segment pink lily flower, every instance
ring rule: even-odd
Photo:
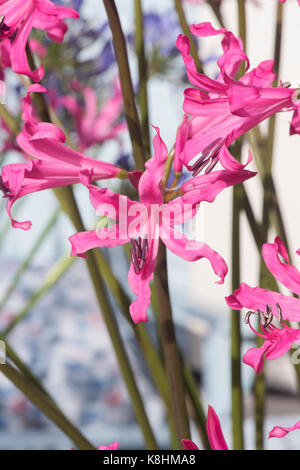
[[[228,447],[224,438],[220,422],[217,414],[212,406],[208,406],[208,411],[207,422],[206,426],[208,437],[210,444],[212,450],[228,450]],[[182,441],[185,450],[199,450],[196,444],[192,441],[187,439],[183,439]]]
[[[98,450],[118,450],[119,446],[119,443],[117,442],[115,442],[113,443],[108,446],[100,445],[98,448]]]
[[[38,82],[44,77],[44,70],[43,66],[32,72],[27,61],[26,50],[26,45],[32,29],[35,28],[45,30],[51,40],[58,42],[62,41],[67,30],[67,26],[63,20],[67,18],[79,18],[78,12],[71,8],[67,7],[58,7],[49,0],[0,0],[0,32],[1,46],[2,66],[5,67],[11,66],[14,72],[27,75],[34,81]]]
[[[106,101],[99,112],[97,108],[97,97],[95,91],[89,87],[85,87],[81,90],[85,101],[84,107],[71,97],[59,98],[56,104],[61,104],[65,106],[73,117],[75,121],[77,134],[79,138],[79,149],[84,150],[96,144],[100,144],[108,140],[116,138],[127,126],[125,122],[117,122],[122,112],[123,104],[123,98],[118,79],[116,80],[113,95]]]
[[[11,214],[12,207],[16,200],[28,194],[46,189],[71,185],[83,181],[105,179],[124,176],[124,171],[114,165],[94,159],[72,149],[65,145],[65,135],[58,127],[52,124],[39,122],[34,114],[30,94],[32,92],[48,92],[42,85],[34,84],[28,90],[28,95],[23,99],[24,109],[22,117],[25,122],[24,130],[18,135],[17,142],[22,151],[36,158],[25,163],[5,165],[2,169],[0,180],[0,188],[7,199],[7,211],[14,228],[20,228],[24,230],[29,230],[31,226],[31,221],[19,222],[14,220]]]
[[[164,168],[168,153],[167,149],[159,134],[159,129],[155,128],[157,133],[153,141],[154,149],[154,155],[146,164],[146,169],[142,175],[138,174],[138,180],[137,187],[139,195],[139,203],[132,201],[128,198],[114,193],[107,189],[99,189],[92,185],[88,185],[91,203],[100,214],[106,215],[119,223],[109,227],[76,234],[69,238],[72,245],[72,256],[81,256],[90,249],[102,246],[116,246],[131,242],[131,264],[128,277],[130,288],[137,297],[130,307],[130,312],[134,322],[147,321],[147,309],[150,303],[151,290],[149,284],[152,280],[155,267],[159,241],[159,237],[169,250],[187,261],[193,261],[203,258],[208,259],[216,275],[220,277],[219,283],[223,283],[228,268],[222,257],[207,245],[201,242],[188,240],[175,226],[191,219],[195,214],[199,204],[203,201],[212,202],[221,191],[227,187],[252,177],[256,174],[245,170],[231,172],[225,170],[197,177],[181,186],[181,196],[165,204],[161,189],[161,185],[164,174]]]
[[[278,358],[290,349],[292,345],[300,341],[300,329],[294,329],[282,323],[282,319],[293,321],[300,321],[300,299],[257,287],[253,288],[243,282],[238,289],[233,294],[226,298],[227,304],[233,309],[239,310],[244,307],[250,309],[246,316],[246,320],[254,333],[264,338],[264,344],[259,348],[250,348],[244,356],[243,361],[247,364],[254,368],[258,374],[262,369],[264,364],[264,358],[270,360]],[[273,243],[267,243],[263,245],[262,254],[266,265],[275,278],[290,290],[298,295],[300,294],[300,273],[294,266],[290,265],[288,255],[285,246],[278,236]],[[251,324],[250,319],[252,313],[258,314],[261,322],[262,334],[254,330]],[[272,323],[273,315],[277,316],[281,324],[281,328],[275,327]],[[300,255],[300,249],[296,252]]]
[[[282,111],[295,109],[297,90],[281,87],[272,89],[271,85],[275,77],[273,70],[273,61],[265,61],[260,63],[258,67],[244,74],[239,80],[234,80],[240,66],[244,62],[249,70],[249,60],[243,49],[242,41],[224,28],[216,30],[210,23],[205,22],[197,25],[191,25],[191,31],[198,37],[213,36],[223,34],[224,38],[222,42],[223,54],[218,61],[220,73],[216,81],[197,71],[194,61],[189,55],[190,51],[189,39],[181,34],[177,40],[177,46],[181,53],[186,67],[189,80],[197,88],[189,88],[184,91],[185,98],[183,108],[186,113],[193,116],[189,123],[189,130],[186,142],[181,157],[185,166],[194,172],[201,165],[202,169],[206,164],[208,173],[219,160],[223,167],[227,169],[242,168],[241,164],[234,159],[227,149],[236,139],[273,114]]]

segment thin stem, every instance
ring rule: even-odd
[[[274,143],[276,122],[276,114],[273,114],[269,120],[267,147],[266,157],[263,160],[263,215],[262,219],[263,239],[268,242],[268,237],[271,220],[271,213],[274,207],[274,197],[273,195],[275,188],[272,176],[272,170]],[[256,376],[254,388],[255,400],[256,445],[257,450],[264,449],[264,423],[265,401],[265,386],[264,371]],[[276,27],[275,31],[274,68],[276,75],[275,87],[278,83],[278,75],[280,64],[281,43],[283,14],[283,5],[277,2]],[[271,288],[268,279],[268,271],[262,259],[261,258],[260,269],[260,284],[262,288]],[[286,236],[283,225],[278,199],[276,198],[277,203],[276,206],[278,220],[283,230],[283,234],[287,242]],[[258,336],[257,341],[258,348],[262,345],[262,340]]]
[[[136,417],[143,433],[146,444],[148,449],[157,449],[158,447],[148,419],[140,393],[136,384],[132,369],[117,325],[114,313],[109,303],[104,284],[98,268],[96,257],[93,250],[87,253],[87,266],[94,288],[97,299],[117,357],[120,369],[127,387],[127,388]],[[78,232],[85,231],[77,205],[71,187],[67,187],[63,197],[65,206],[68,214]]]
[[[209,450],[211,447],[208,438],[206,428],[206,416],[201,402],[199,398],[199,391],[193,375],[190,369],[187,364],[183,361],[183,371],[184,379],[188,393],[188,395],[191,401],[192,406],[194,413],[194,417],[195,421],[200,425],[198,427],[201,439],[204,449]]]
[[[276,24],[275,35],[274,61],[274,71],[276,74],[276,78],[274,83],[274,87],[278,85],[278,76],[280,68],[281,46],[282,33],[283,15],[284,8],[282,3],[277,2]],[[270,174],[271,172],[273,156],[274,143],[276,123],[276,114],[270,115],[269,122],[268,135],[267,150],[265,162],[265,171]]]
[[[147,156],[149,157],[151,152],[150,145],[149,120],[148,91],[147,92],[148,69],[147,59],[145,53],[144,30],[144,22],[142,6],[142,0],[134,0],[135,14],[135,40],[136,54],[138,59],[139,81],[138,101],[140,110],[143,139],[144,144]]]
[[[232,401],[232,428],[234,449],[242,450],[244,446],[243,417],[243,396],[241,366],[241,339],[240,311],[231,310],[231,347]],[[241,237],[240,228],[240,219],[242,207],[243,195],[242,185],[236,185],[233,190],[232,219],[232,289],[233,291],[239,287],[240,283],[240,241]],[[239,35],[246,47],[246,27],[245,0],[238,0],[238,11]],[[237,158],[241,159],[242,144],[241,140],[236,142],[235,151]],[[239,76],[244,72],[240,69]]]
[[[164,244],[160,240],[155,275],[157,293],[160,309],[160,316],[162,336],[163,350],[166,370],[171,393],[171,400],[177,435],[177,448],[181,448],[181,439],[190,438],[190,434],[189,423],[186,405],[181,362],[177,346],[175,330],[172,314],[169,292],[167,270],[166,249]]]
[[[197,46],[194,38],[190,30],[189,25],[186,18],[182,3],[182,0],[174,0],[174,4],[183,33],[189,38],[190,44],[190,48],[191,56],[193,57],[196,67],[198,71],[199,72],[203,73],[203,66],[198,54]]]
[[[84,450],[96,450],[93,446],[74,426],[63,413],[58,410],[53,404],[50,399],[45,396],[38,388],[34,386],[32,382],[27,379],[23,374],[10,364],[8,363],[0,366],[0,370],[18,389],[54,423],[74,442],[79,449]]]
[[[112,33],[115,53],[119,69],[122,92],[124,100],[124,109],[133,150],[133,155],[138,169],[143,170],[144,168],[145,157],[143,139],[143,135],[139,117],[137,110],[129,64],[125,37],[121,25],[117,9],[114,0],[103,0]]]
[[[232,429],[234,449],[241,450],[244,448],[243,429],[243,395],[241,377],[241,338],[240,315],[240,311],[231,310],[231,350],[232,398]],[[240,203],[241,199],[241,189],[240,185],[236,185],[233,190],[233,201],[232,232],[232,292],[240,286],[240,217],[241,207]]]
[[[225,27],[222,14],[221,15],[220,5],[215,3],[215,0],[206,0],[207,4],[208,3],[212,10],[221,27],[225,28]]]

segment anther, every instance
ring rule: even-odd
[[[212,170],[216,165],[218,161],[218,154],[220,150],[222,143],[222,138],[217,138],[207,146],[203,150],[200,154],[192,159],[189,163],[188,167],[193,172],[192,176],[195,177],[206,167],[205,174],[207,174],[212,171]]]
[[[148,250],[148,240],[146,239],[142,239],[140,236],[137,240],[133,239],[131,239],[131,245],[132,245],[130,249],[131,259],[133,264],[134,270],[136,274],[140,274],[146,262]]]
[[[252,310],[248,311],[245,315],[245,316],[244,320],[246,324],[249,324],[250,317],[253,315],[257,315],[259,313],[256,311],[250,311]]]
[[[279,303],[276,303],[277,310],[278,314],[278,317],[279,323],[282,323],[282,318],[283,320],[281,305],[280,307]]]

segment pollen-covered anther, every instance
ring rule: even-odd
[[[192,159],[189,163],[188,168],[193,172],[192,176],[195,177],[206,167],[205,172],[203,173],[207,174],[211,172],[218,162],[218,156],[220,149],[222,145],[222,138],[217,138],[206,147],[205,147],[201,153]]]
[[[131,246],[130,250],[131,258],[133,264],[134,270],[136,274],[140,274],[146,262],[148,250],[148,240],[146,239],[142,239],[140,236],[137,240],[135,239],[131,239]]]
[[[250,323],[250,319],[251,315],[255,315],[259,316],[259,318],[261,325],[265,328],[267,328],[272,322],[274,317],[271,304],[267,304],[266,306],[266,310],[265,312],[259,309],[255,311],[248,311],[245,316],[245,323],[248,324]],[[278,315],[279,324],[280,323],[282,323],[282,310],[279,304],[278,303],[276,304]]]

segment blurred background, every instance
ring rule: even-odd
[[[9,342],[45,385],[73,422],[97,445],[119,441],[121,449],[143,449],[143,439],[136,425],[133,413],[104,324],[99,313],[83,260],[69,258],[70,248],[67,238],[75,231],[58,207],[51,190],[28,196],[17,203],[14,210],[20,220],[32,219],[33,225],[29,233],[10,228],[2,200],[0,207],[0,330],[8,334]],[[205,409],[210,403],[219,415],[227,442],[230,447],[230,316],[224,297],[231,293],[230,271],[223,286],[215,284],[215,277],[206,259],[190,264],[172,255],[168,257],[170,289],[180,344],[197,380]],[[53,105],[70,131],[75,131],[72,114],[61,98],[71,93],[84,106],[83,97],[76,94],[81,85],[94,89],[101,108],[113,92],[113,85],[117,72],[106,15],[101,0],[62,0],[57,3],[80,9],[81,21],[68,20],[69,28],[63,45],[51,44],[37,31],[36,38],[48,50],[47,57],[41,60],[46,66],[45,82]],[[149,62],[149,88],[150,122],[159,127],[168,148],[172,147],[182,116],[183,91],[187,84],[184,67],[175,46],[177,35],[181,32],[172,0],[144,0],[147,57]],[[68,449],[73,445],[1,375],[0,378],[0,449]],[[282,113],[277,119],[273,172],[293,255],[300,246],[298,181],[300,169],[299,136],[289,137],[290,113]],[[287,355],[266,365],[267,389],[266,449],[299,449],[299,430],[282,439],[267,440],[267,434],[274,425],[290,426],[300,419],[300,401],[293,368]],[[247,50],[252,68],[261,61],[273,58],[275,14],[275,0],[249,0],[247,4],[248,37]],[[214,203],[201,206],[198,218],[198,238],[208,243],[229,262],[231,255],[231,190],[225,190]],[[162,447],[169,447],[168,434],[161,405],[131,333],[115,306],[122,332],[143,393],[146,407]],[[300,30],[300,11],[296,0],[289,0],[286,5],[283,33],[283,48],[279,78],[300,87],[298,35]],[[115,162],[129,169],[133,164],[126,130],[118,134],[117,138],[95,145],[87,145],[84,151],[91,156]],[[242,264],[241,279],[251,285],[258,285],[259,259],[246,219],[242,218]],[[246,364],[242,369],[245,392],[245,414],[246,448],[254,448],[254,437],[252,389],[254,374]],[[134,51],[134,13],[132,0],[116,0],[128,41],[133,78],[136,84],[137,66]],[[208,74],[214,78],[218,72],[216,61],[221,52],[219,36],[212,38],[203,38],[198,42],[199,52]],[[128,263],[125,253],[119,247],[104,251],[115,273],[128,293],[127,281]],[[209,20],[216,28],[218,24],[206,2],[184,4],[190,24]],[[24,96],[24,90],[16,77],[8,73],[7,106],[15,116],[19,113],[20,98]],[[262,211],[262,192],[259,178],[245,183],[258,220]],[[222,10],[226,27],[237,34],[236,0],[222,0]],[[21,161],[9,135],[1,130],[2,163]],[[95,214],[88,201],[87,190],[77,187],[76,193],[86,224],[92,226],[95,221]],[[247,350],[254,338],[246,325],[243,330],[243,349]],[[149,316],[149,332],[153,327],[153,317]],[[194,440],[199,443],[199,438],[194,428]],[[255,170],[254,161],[250,169]]]

